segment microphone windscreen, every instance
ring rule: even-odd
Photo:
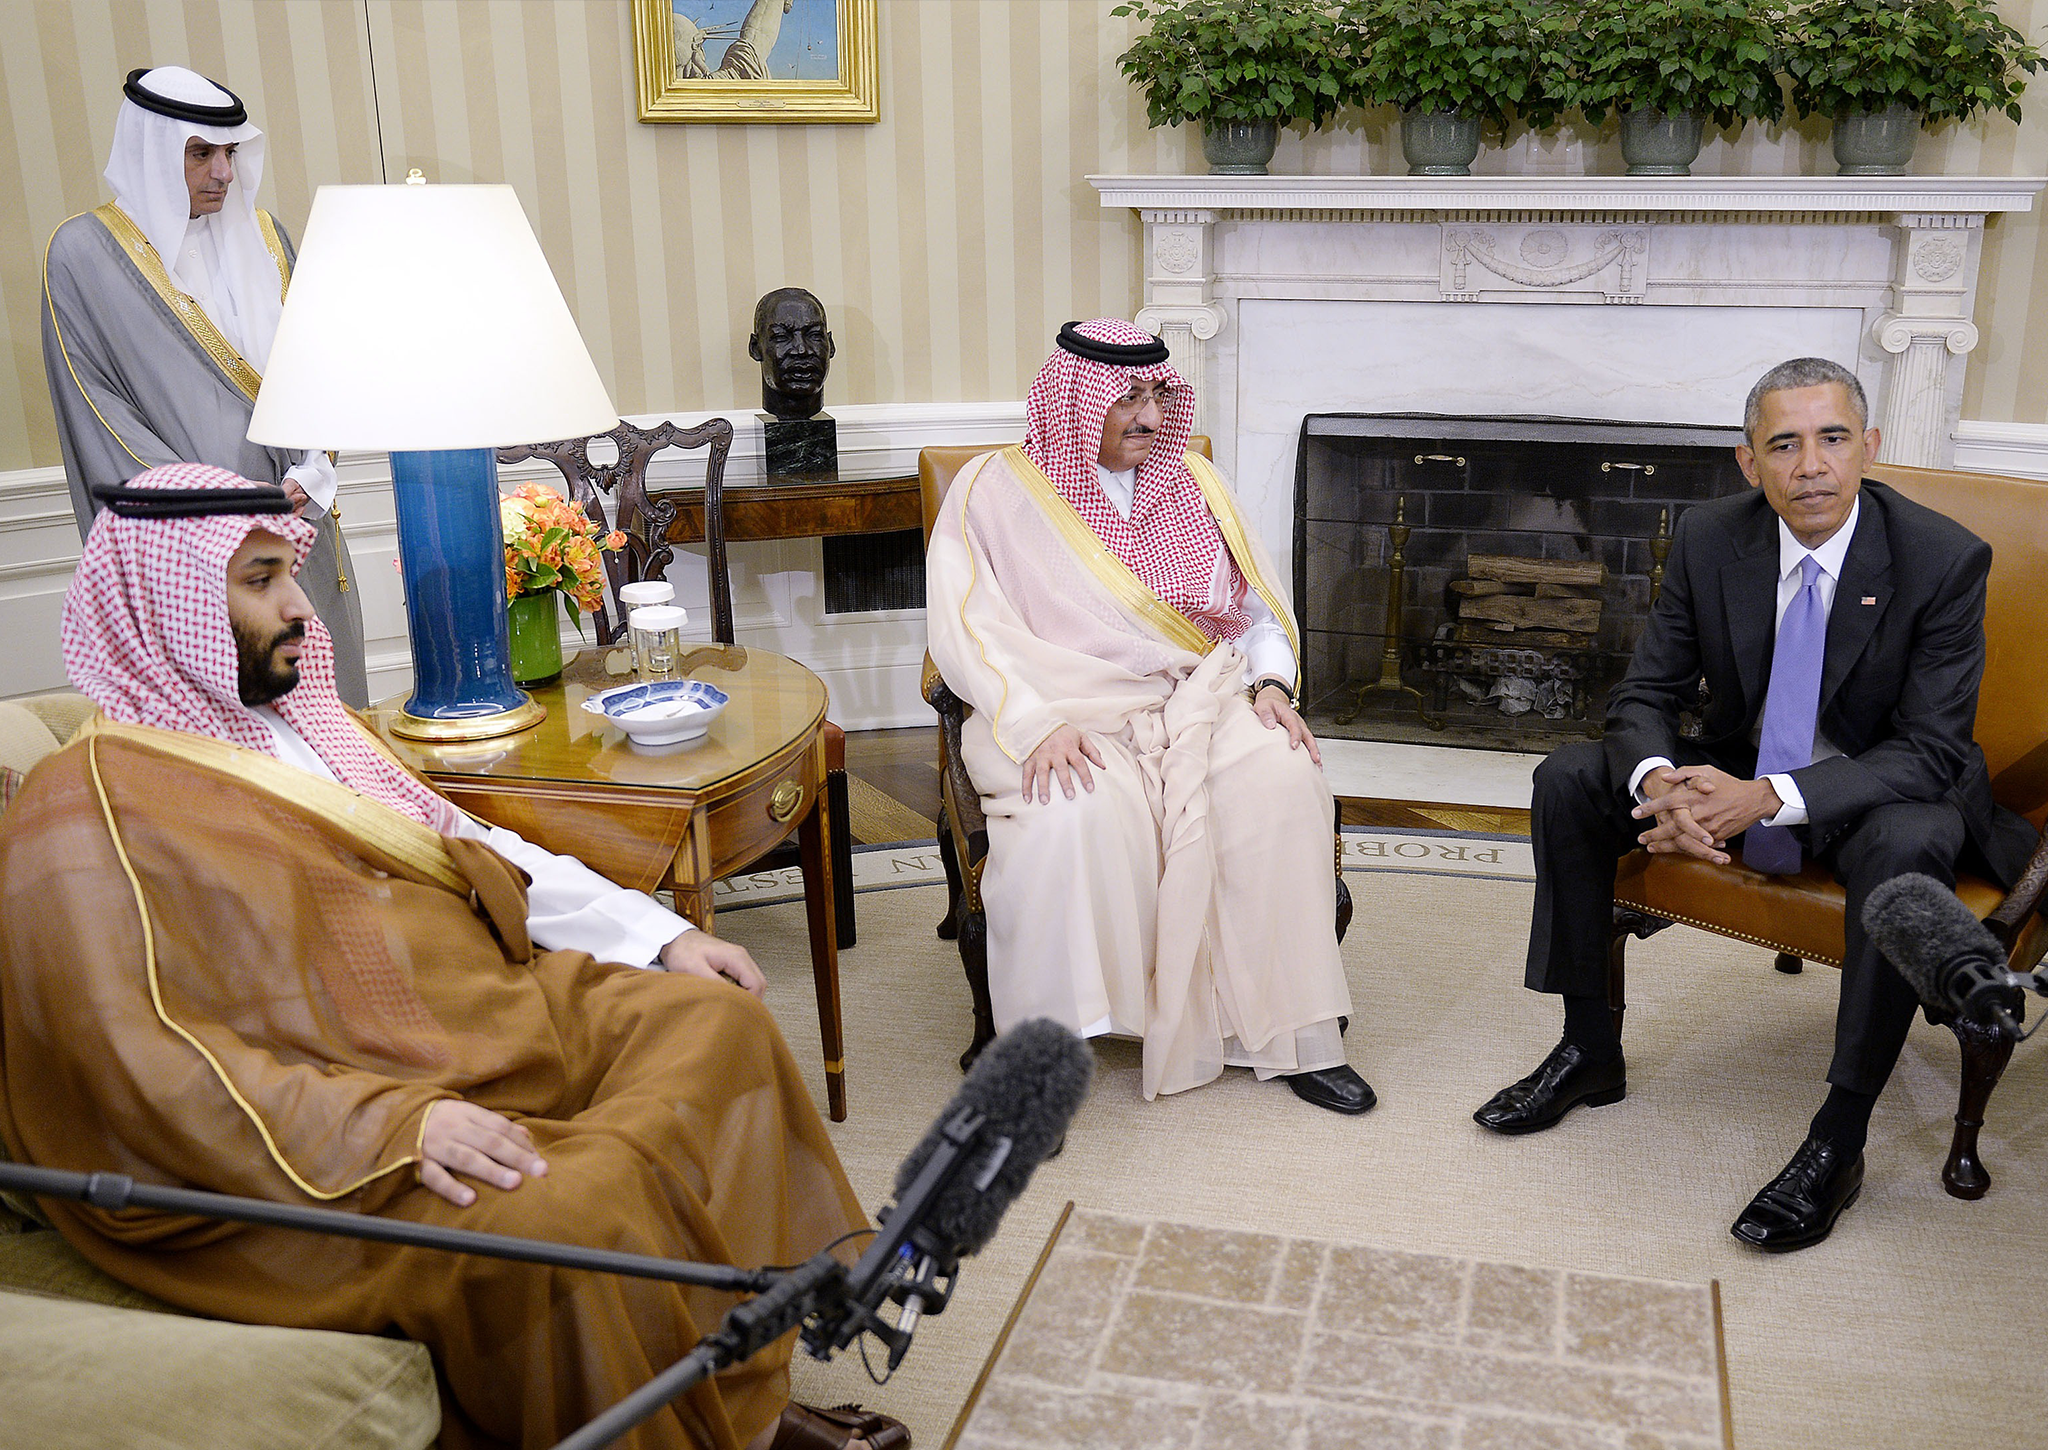
[[[1882,883],[1870,893],[1863,910],[1863,923],[1872,941],[1926,1004],[1955,1011],[1961,1004],[1948,999],[1947,984],[1956,963],[1971,959],[2001,969],[2006,955],[1994,937],[1945,884],[1925,874],[1907,873]]]
[[[1090,1085],[1095,1058],[1085,1042],[1065,1027],[1048,1019],[1033,1019],[1010,1029],[982,1052],[952,1102],[899,1168],[894,1189],[899,1202],[938,1146],[944,1125],[967,1108],[987,1118],[974,1159],[937,1199],[925,1221],[928,1230],[963,1254],[975,1253],[989,1241],[1008,1206],[1023,1191],[1037,1165],[1060,1144]],[[1011,1151],[985,1190],[976,1187],[991,1144],[1002,1135],[1012,1139]]]

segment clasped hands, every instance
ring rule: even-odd
[[[548,1169],[525,1126],[501,1114],[457,1097],[430,1103],[422,1126],[418,1175],[423,1186],[458,1207],[468,1207],[476,1200],[476,1190],[456,1178],[457,1173],[509,1192],[527,1178],[545,1176]],[[659,965],[667,971],[729,982],[759,998],[765,987],[764,976],[745,948],[698,929],[682,933],[662,949]]]
[[[1638,788],[1646,799],[1631,812],[1639,821],[1655,817],[1655,825],[1638,836],[1638,842],[1653,854],[1686,854],[1723,866],[1731,860],[1722,847],[1751,826],[1777,814],[1784,805],[1768,779],[1745,780],[1710,765],[1656,768],[1644,774]]]
[[[1075,727],[1064,723],[1047,736],[1022,766],[1022,796],[1025,801],[1051,802],[1055,776],[1066,799],[1075,799],[1075,784],[1092,793],[1094,785],[1090,764],[1100,769],[1104,763],[1096,747]],[[1321,766],[1320,751],[1312,734],[1287,698],[1285,690],[1261,686],[1254,697],[1253,712],[1267,728],[1285,730],[1292,748],[1306,748],[1314,764]]]

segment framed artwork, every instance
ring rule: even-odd
[[[640,120],[644,122],[873,122],[879,119],[877,0],[632,0]]]

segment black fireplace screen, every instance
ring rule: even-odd
[[[1434,415],[1317,414],[1305,418],[1297,457],[1294,554],[1295,607],[1304,633],[1304,696],[1313,728],[1336,736],[1542,751],[1568,739],[1598,737],[1608,690],[1620,676],[1648,614],[1677,518],[1689,504],[1746,488],[1734,455],[1739,429],[1540,418],[1469,418]]]

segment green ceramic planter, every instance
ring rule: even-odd
[[[559,622],[558,590],[551,589],[535,593],[522,594],[508,602],[508,619],[512,680],[520,684],[544,683],[560,676],[563,666]]]
[[[1833,134],[1833,151],[1841,175],[1903,175],[1913,156],[1922,128],[1920,114],[1904,106],[1895,105],[1881,112],[1856,112],[1836,118]]]
[[[1467,176],[1480,147],[1482,126],[1476,117],[1467,117],[1457,112],[1408,112],[1403,113],[1401,121],[1402,144],[1410,175]]]
[[[1256,122],[1202,122],[1204,156],[1210,166],[1211,175],[1266,175],[1277,145],[1277,121]]]
[[[1630,175],[1690,176],[1690,165],[1697,159],[1702,143],[1702,123],[1700,117],[1688,112],[1669,114],[1652,109],[1632,109],[1622,113],[1620,124],[1621,150]]]

